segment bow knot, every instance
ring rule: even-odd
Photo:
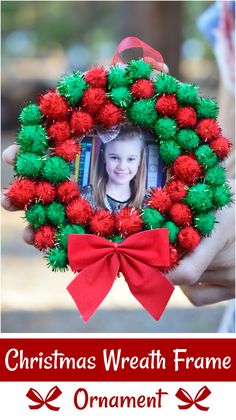
[[[166,278],[156,267],[169,267],[170,263],[169,248],[168,230],[163,228],[140,232],[130,236],[121,243],[112,242],[104,238],[95,235],[85,234],[80,235],[76,234],[69,235],[68,240],[68,256],[70,265],[73,271],[80,271],[76,278],[71,282],[67,288],[73,298],[85,322],[89,319],[104,299],[110,290],[119,272],[123,274],[131,292],[135,297],[155,319],[159,319],[174,289],[173,285]]]

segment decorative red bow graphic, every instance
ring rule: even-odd
[[[199,404],[200,401],[202,401],[208,397],[211,393],[211,392],[207,386],[203,386],[197,393],[194,399],[192,399],[192,398],[188,392],[182,388],[179,388],[179,389],[175,395],[178,398],[182,401],[186,403],[185,405],[178,405],[179,409],[187,409],[194,405],[200,410],[204,411],[208,411],[210,407],[206,407]]]
[[[37,403],[36,405],[29,405],[30,410],[31,409],[38,409],[40,408],[45,404],[49,410],[57,411],[61,408],[50,405],[49,402],[53,401],[57,398],[62,394],[61,390],[56,386],[55,385],[48,393],[45,399],[45,401],[42,397],[38,391],[32,388],[31,387],[26,395],[26,396],[33,401]]]
[[[164,61],[162,55],[157,51],[141,40],[139,38],[130,36],[132,37],[127,37],[123,39],[120,43],[117,48],[117,50],[112,60],[112,65],[119,62],[119,63],[124,64],[125,64],[123,60],[120,55],[123,52],[129,49],[134,48],[141,48],[143,51],[143,59],[148,63],[153,65],[157,70],[162,71],[163,71],[164,67]]]
[[[68,255],[70,265],[73,271],[78,271],[82,270],[67,288],[74,300],[84,320],[87,321],[92,315],[104,299],[110,290],[119,272],[122,272],[125,278],[131,292],[134,296],[155,319],[159,319],[174,289],[173,285],[167,279],[156,267],[167,267],[170,265],[169,254],[169,247],[168,230],[164,228],[140,232],[130,236],[121,243],[115,243],[98,236],[86,234],[80,235],[75,234],[69,235],[68,244]]]

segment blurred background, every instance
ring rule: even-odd
[[[118,44],[126,36],[137,36],[161,53],[170,70],[170,74],[185,82],[195,82],[200,88],[200,94],[211,97],[218,97],[219,76],[217,66],[210,44],[198,29],[196,22],[198,18],[212,3],[207,1],[1,1],[2,15],[2,149],[14,142],[19,125],[18,116],[20,109],[30,101],[35,103],[38,94],[56,86],[57,82],[64,74],[78,69],[84,71],[95,64],[109,65]],[[2,311],[1,324],[2,332],[191,332],[216,332],[225,307],[224,303],[198,308],[194,308],[177,288],[163,316],[159,322],[154,321],[140,306],[131,295],[124,281],[118,280],[102,305],[87,325],[83,323],[66,288],[73,277],[73,273],[53,273],[46,267],[46,262],[36,249],[25,244],[21,238],[24,221],[22,212],[12,213],[2,210]],[[13,169],[3,162],[2,167],[2,186],[7,187],[13,176]]]

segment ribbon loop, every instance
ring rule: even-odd
[[[112,60],[112,65],[116,64],[117,63],[125,64],[125,63],[120,54],[125,51],[129,49],[138,48],[142,49],[143,53],[142,57],[147,63],[151,64],[155,68],[160,71],[164,71],[164,61],[162,55],[156,50],[138,38],[136,37],[131,36],[123,39],[118,46],[114,56]]]
[[[208,397],[211,393],[211,392],[207,386],[203,386],[198,392],[195,397],[194,400],[190,395],[185,389],[181,388],[179,388],[179,389],[176,394],[175,394],[177,398],[186,403],[187,404],[182,405],[178,405],[179,409],[188,409],[193,405],[194,405],[200,410],[204,411],[208,411],[210,407],[206,407],[199,404],[200,401],[202,401]]]
[[[81,271],[67,288],[75,302],[84,320],[87,321],[92,315],[104,299],[110,290],[119,272],[123,273],[132,294],[155,319],[159,319],[173,292],[174,287],[160,271],[156,267],[167,267],[170,265],[168,229],[156,229],[148,231],[143,231],[130,236],[121,243],[114,243],[98,236],[86,234],[81,235],[73,234],[68,236],[68,256],[70,265],[73,271]]]
[[[45,399],[45,401],[42,397],[38,391],[32,388],[30,388],[26,395],[28,398],[37,403],[36,405],[29,405],[30,410],[31,409],[38,409],[42,407],[44,405],[46,405],[48,409],[55,411],[59,411],[60,407],[56,407],[48,403],[52,401],[53,401],[57,398],[62,394],[61,390],[56,386],[55,385],[48,393]]]

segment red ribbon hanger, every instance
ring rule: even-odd
[[[111,63],[113,65],[117,63],[126,64],[120,55],[120,54],[125,51],[129,49],[136,48],[141,48],[143,51],[143,55],[142,57],[144,61],[152,65],[156,70],[163,71],[164,69],[164,61],[162,55],[156,50],[138,38],[136,37],[131,36],[123,39],[118,46],[114,56]]]
[[[169,267],[170,263],[169,248],[168,230],[164,228],[138,232],[130,236],[121,243],[115,243],[99,236],[87,234],[73,234],[68,236],[68,253],[69,263],[73,271],[81,271],[70,284],[67,288],[75,302],[84,320],[87,321],[93,314],[109,292],[119,272],[122,272],[132,294],[155,319],[159,319],[169,300],[173,292],[174,288],[167,278],[156,268],[161,267]]]
[[[48,409],[55,411],[57,411],[61,408],[50,405],[49,402],[53,401],[57,398],[62,394],[61,390],[56,386],[55,385],[48,393],[45,399],[45,401],[42,397],[38,391],[32,388],[31,387],[26,395],[29,399],[38,404],[33,405],[29,405],[30,410],[31,409],[38,409],[42,407],[44,405],[46,405]]]
[[[211,393],[211,392],[207,386],[203,386],[197,393],[194,399],[193,399],[187,391],[180,387],[176,394],[176,397],[182,401],[186,403],[187,404],[182,405],[178,405],[179,409],[187,409],[194,405],[200,410],[204,411],[208,411],[210,407],[206,407],[199,404],[199,402],[200,402],[207,398]]]

